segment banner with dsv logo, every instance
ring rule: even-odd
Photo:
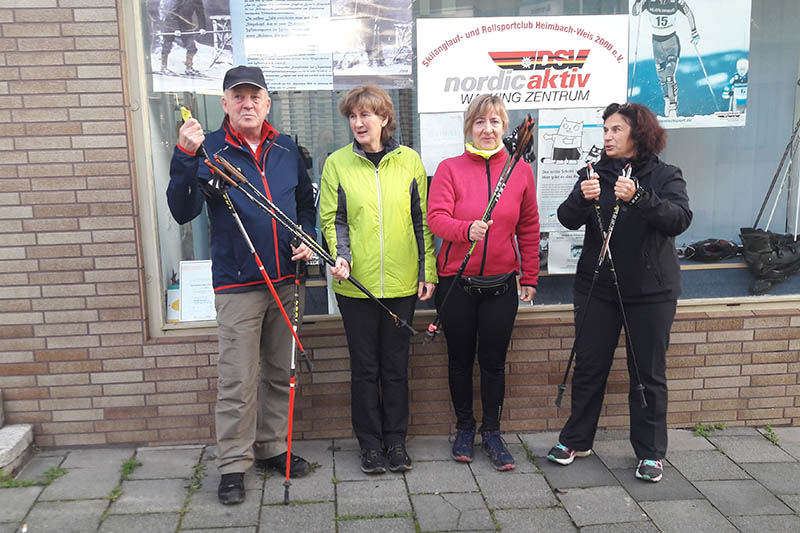
[[[463,111],[475,96],[485,93],[499,94],[509,109],[546,109],[604,107],[612,102],[625,102],[627,93],[628,57],[628,15],[534,17],[449,18],[417,19],[418,113]]]

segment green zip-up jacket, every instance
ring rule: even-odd
[[[352,275],[378,298],[397,298],[416,294],[420,282],[437,283],[437,277],[432,236],[426,221],[427,203],[427,176],[419,155],[413,150],[391,139],[385,143],[387,152],[376,168],[357,144],[352,143],[336,151],[327,158],[322,174],[320,200],[320,216],[322,232],[332,256],[345,258],[350,265]],[[348,281],[333,280],[334,291],[340,295],[357,298],[367,298],[364,294]]]

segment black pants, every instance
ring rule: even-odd
[[[518,297],[516,289],[516,279],[512,275],[509,288],[505,293],[496,296],[484,295],[475,296],[467,294],[460,286],[455,286],[445,306],[441,307],[442,300],[455,278],[451,277],[440,278],[440,282],[435,294],[437,308],[439,309],[447,342],[449,366],[448,372],[451,397],[457,419],[456,429],[475,430],[476,424],[473,413],[473,396],[472,373],[476,352],[480,368],[480,388],[483,414],[480,431],[499,431],[505,388],[505,365],[507,350],[511,337],[518,306]]]
[[[354,432],[362,449],[375,449],[405,443],[408,426],[408,363],[410,336],[407,329],[397,327],[391,317],[371,300],[336,295],[337,300],[345,327],[350,356],[351,374],[351,417]],[[411,323],[417,296],[413,295],[408,297],[380,299],[383,303],[401,318]]]
[[[676,300],[654,303],[625,305],[625,312],[630,328],[629,334],[632,341],[647,404],[646,408],[641,408],[640,393],[634,389],[637,379],[632,362],[630,346],[626,343],[627,361],[630,382],[629,397],[630,423],[630,440],[637,457],[641,459],[664,459],[667,449],[667,428],[666,424],[668,393],[666,375],[666,353],[669,343],[669,336],[676,309]],[[622,317],[618,303],[592,298],[585,316],[585,325],[576,346],[575,367],[572,382],[571,414],[560,434],[559,441],[568,448],[581,451],[592,448],[603,401],[607,380],[622,327]],[[575,293],[575,322],[581,319],[582,306],[586,304],[586,295]]]

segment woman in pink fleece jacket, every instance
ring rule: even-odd
[[[455,461],[472,462],[476,424],[472,407],[472,370],[477,349],[481,377],[482,423],[480,428],[483,450],[489,457],[494,468],[501,471],[514,469],[514,460],[500,434],[500,419],[504,397],[505,376],[504,366],[518,306],[517,293],[517,275],[521,286],[520,301],[529,302],[535,297],[539,266],[539,221],[534,177],[530,164],[517,164],[489,222],[480,221],[508,156],[502,142],[502,135],[507,130],[508,118],[504,105],[498,97],[486,94],[475,98],[466,110],[464,128],[467,149],[462,155],[444,160],[438,167],[433,179],[428,199],[428,223],[432,232],[444,240],[436,261],[440,283],[435,295],[447,341],[449,361],[449,384],[457,422],[452,454]],[[442,300],[451,285],[472,241],[478,242],[463,275],[443,308]]]

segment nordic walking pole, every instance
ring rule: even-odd
[[[637,66],[638,50],[640,31],[641,17],[641,13],[637,17],[635,45],[633,59],[633,69],[629,85],[628,94],[629,101],[633,92],[633,88],[635,81],[636,72]]]
[[[295,237],[308,247],[329,265],[334,266],[336,262],[321,245],[311,238],[289,217],[284,213],[268,198],[250,183],[243,174],[217,153],[214,160],[224,167],[225,171],[222,175],[226,182],[240,191],[258,207],[264,211],[291,233]],[[407,322],[392,311],[351,275],[347,279],[370,299],[376,303],[392,317],[397,327],[405,327],[414,335],[418,334]]]
[[[772,180],[769,188],[757,215],[753,228],[757,228],[760,219],[766,206],[766,205],[780,174],[786,159],[792,149],[796,137],[800,128],[800,120],[799,118],[795,125],[789,140]],[[798,81],[798,85],[800,85],[800,81]]]
[[[696,43],[692,42],[692,44],[696,52],[698,60],[703,71],[706,83],[711,95],[714,106],[716,111],[719,112],[719,109],[706,69],[697,45]]]
[[[556,406],[560,408],[563,394],[566,390],[566,384],[572,364],[576,355],[578,340],[582,332],[586,315],[595,283],[599,276],[600,270],[605,260],[607,254],[610,260],[610,240],[614,230],[621,203],[619,199],[617,199],[607,231],[603,231],[603,225],[599,210],[599,202],[595,199],[594,206],[599,228],[603,237],[603,241],[597,263],[594,271],[585,303],[579,319],[576,326],[576,332],[564,376],[562,382],[558,387],[558,392],[556,400]],[[587,180],[594,173],[593,168],[590,163],[587,167]],[[631,170],[629,163],[623,170],[625,176],[630,178]],[[624,321],[627,328],[627,321],[625,318],[623,307],[623,313]],[[642,391],[642,396],[643,406],[646,405]],[[637,391],[641,385],[641,381],[639,378],[639,384]],[[638,365],[636,371],[638,379]],[[626,328],[626,338],[628,338]]]
[[[488,222],[505,188],[507,182],[521,156],[525,155],[528,162],[528,152],[533,139],[533,130],[535,122],[529,114],[516,131],[516,135],[510,136],[509,142],[506,146],[510,153],[503,168],[491,197],[481,219],[484,222]],[[426,342],[432,341],[438,333],[441,323],[441,312],[453,289],[462,275],[478,242],[473,240],[462,262],[452,283],[448,289],[438,308],[434,321],[426,328]],[[510,144],[513,149],[508,149]]]
[[[290,391],[288,425],[287,446],[286,476],[284,483],[284,505],[289,505],[289,489],[291,485],[290,478],[292,439],[293,417],[296,383],[296,355],[298,346],[293,337],[292,344],[290,371]],[[296,334],[298,328],[299,322],[301,261],[297,261],[296,266],[294,284],[294,300],[293,329]],[[299,246],[299,240],[294,240],[295,247]],[[301,354],[304,355],[301,347]]]

